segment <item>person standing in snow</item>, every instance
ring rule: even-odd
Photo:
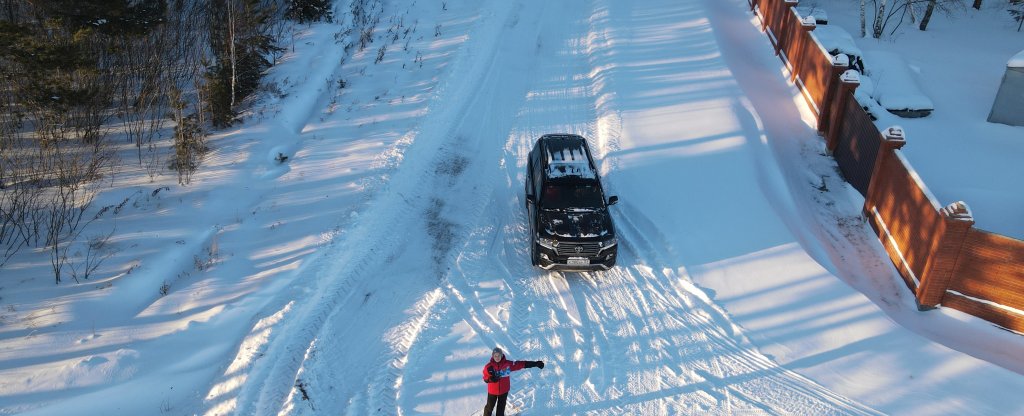
[[[492,351],[492,355],[491,359],[483,369],[483,380],[487,383],[488,397],[484,410],[483,416],[491,416],[493,411],[497,411],[496,416],[504,416],[507,398],[510,387],[510,377],[511,372],[520,370],[524,368],[537,368],[544,369],[544,361],[510,361],[506,359],[501,348],[495,347]]]

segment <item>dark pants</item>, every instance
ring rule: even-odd
[[[505,410],[508,393],[504,393],[506,394],[496,395],[488,394],[487,402],[485,406],[483,416],[491,416],[493,411],[495,410],[495,404],[497,412],[495,416],[505,416]]]

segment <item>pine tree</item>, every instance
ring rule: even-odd
[[[333,18],[331,0],[291,0],[286,12],[287,17],[300,23],[307,23],[321,21],[329,21]]]
[[[207,68],[206,72],[208,104],[212,123],[218,127],[224,127],[230,124],[235,116],[234,107],[245,98],[257,90],[263,74],[273,63],[267,58],[271,53],[280,51],[270,33],[270,27],[275,11],[273,5],[267,5],[256,0],[230,0],[211,3],[210,18],[210,38],[211,50],[214,56],[213,65]]]
[[[59,22],[61,26],[73,31],[85,28],[90,28],[104,35],[128,34],[141,35],[150,31],[153,27],[162,23],[166,9],[166,0],[139,0],[135,1],[121,0],[47,0],[38,2],[42,10],[51,18]]]

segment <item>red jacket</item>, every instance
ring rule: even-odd
[[[496,395],[500,395],[509,392],[510,388],[510,378],[509,376],[512,371],[518,371],[524,368],[526,361],[511,361],[502,357],[501,361],[495,362],[492,358],[484,368],[482,372],[484,381],[487,382],[491,375],[491,370],[500,377],[499,381],[494,383],[488,382],[487,385],[489,394]]]

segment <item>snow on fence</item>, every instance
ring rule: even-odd
[[[844,175],[865,197],[864,212],[883,246],[910,290],[914,292],[920,310],[926,310],[942,305],[974,315],[1008,329],[1024,333],[1024,241],[974,228],[973,215],[962,201],[942,207],[899,150],[905,144],[902,129],[892,127],[880,133],[853,95],[859,83],[857,76],[846,71],[848,63],[842,59],[833,59],[812,35],[815,26],[812,20],[802,20],[793,9],[799,2],[795,0],[748,0],[751,9],[759,18],[768,37],[810,106],[819,115],[818,130],[825,137],[828,150],[833,153]]]

